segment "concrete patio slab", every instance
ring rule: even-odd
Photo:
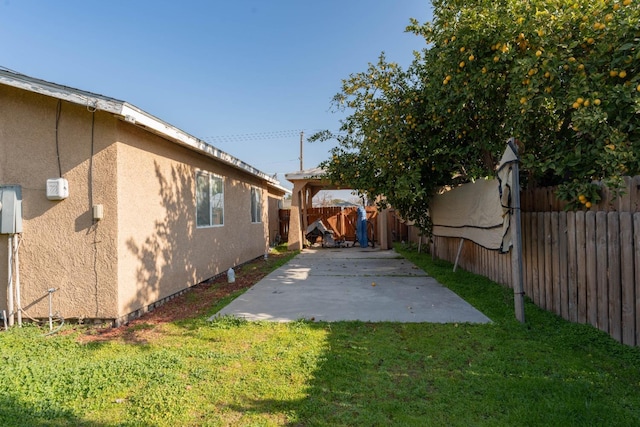
[[[458,296],[394,251],[355,248],[333,249],[306,249],[287,264],[271,273],[212,317],[229,315],[254,321],[260,320],[282,322],[304,319],[317,321],[418,322],[441,323],[487,323],[491,320]]]

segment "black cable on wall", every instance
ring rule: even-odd
[[[56,148],[57,160],[59,172],[59,177],[62,178],[62,172],[60,155],[59,142],[59,125],[61,114],[62,102],[59,98],[57,105],[56,111],[55,126],[55,138]]]

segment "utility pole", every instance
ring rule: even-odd
[[[303,168],[303,143],[304,133],[302,130],[300,133],[300,159],[299,157],[300,163],[300,169],[302,172]]]

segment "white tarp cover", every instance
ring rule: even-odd
[[[509,223],[511,175],[513,163],[518,160],[510,141],[497,169],[498,179],[483,179],[454,188],[442,194],[435,196],[430,207],[430,213],[433,225],[433,236],[456,237],[468,239],[486,248],[508,253],[511,243]]]
[[[489,249],[499,249],[502,243],[503,231],[503,209],[500,202],[499,183],[498,179],[482,179],[475,182],[462,185],[444,193],[435,196],[430,207],[430,213],[433,225],[433,236],[458,237],[467,239]]]

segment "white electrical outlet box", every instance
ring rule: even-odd
[[[69,188],[68,181],[63,178],[57,178],[53,179],[47,179],[46,195],[49,200],[63,200],[69,197]]]
[[[92,209],[93,211],[93,219],[97,221],[103,220],[104,216],[104,212],[103,205],[101,204],[96,204],[98,205],[93,205]]]

